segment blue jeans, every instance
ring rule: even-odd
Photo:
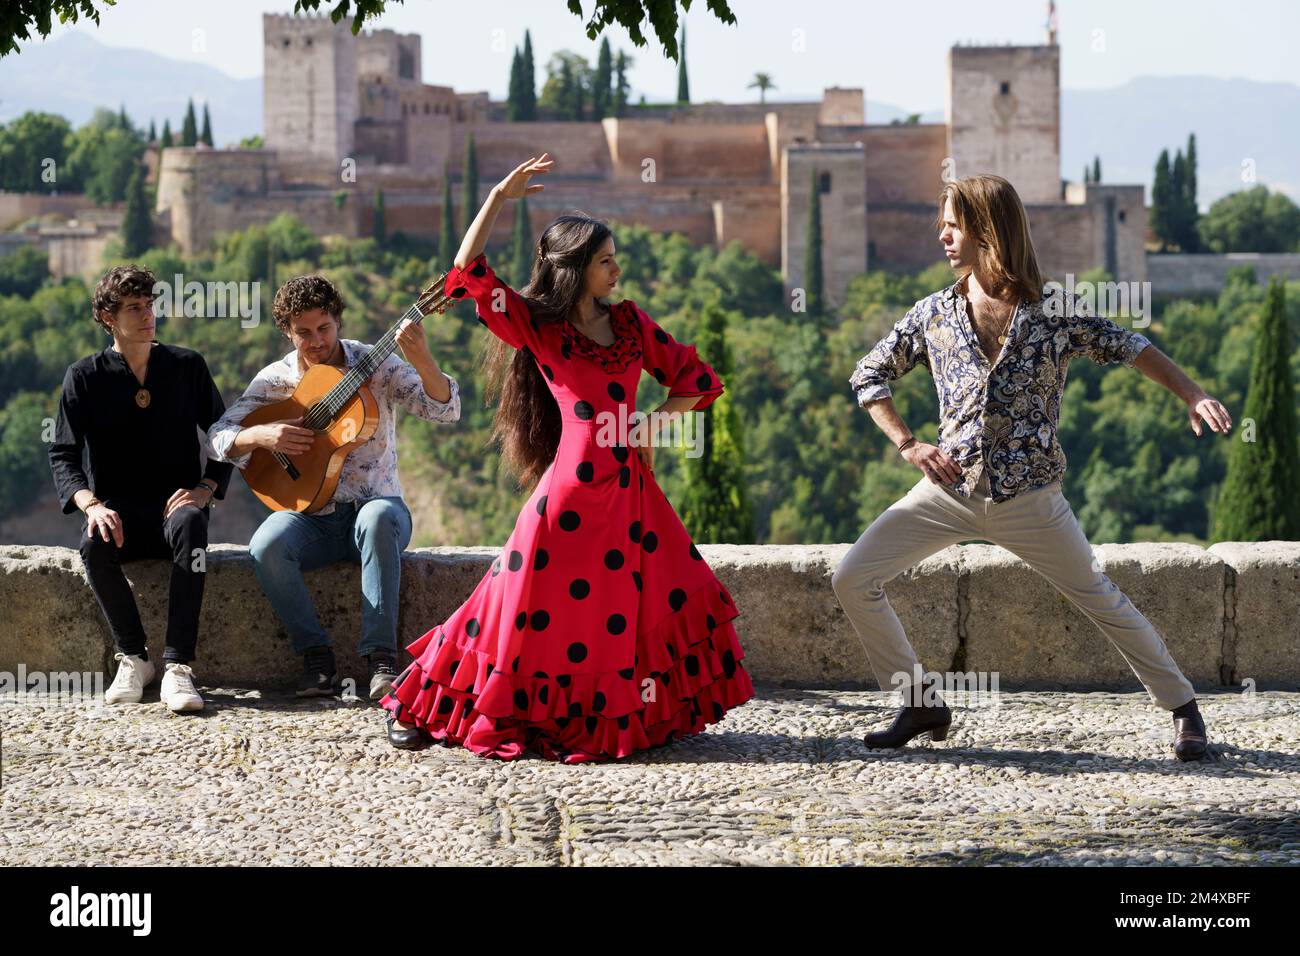
[[[380,650],[396,653],[401,554],[412,535],[412,522],[409,510],[401,497],[379,497],[357,502],[336,502],[333,513],[322,515],[282,511],[271,514],[254,533],[249,545],[257,578],[290,637],[296,654],[301,655],[311,648],[330,645],[330,638],[320,623],[302,572],[347,559],[361,565],[363,605],[361,640],[357,652],[363,657]]]

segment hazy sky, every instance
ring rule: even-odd
[[[816,97],[827,86],[862,86],[870,99],[917,111],[942,109],[946,99],[946,50],[956,42],[1033,44],[1043,41],[1047,3],[1041,0],[731,0],[738,24],[723,25],[697,0],[687,15],[687,60],[693,100],[754,101],[758,93],[746,88],[756,71],[770,72],[777,87],[770,99]],[[1113,87],[1137,75],[1196,75],[1300,83],[1300,2],[1285,0],[1059,0],[1058,11],[1064,87],[1078,89]],[[587,40],[582,19],[568,12],[565,0],[475,0],[458,4],[436,0],[389,0],[389,10],[370,26],[422,34],[424,80],[464,91],[488,90],[493,99],[504,99],[512,49],[531,30],[540,83],[547,58],[556,50],[569,49],[594,59],[599,43]],[[261,13],[293,11],[293,0],[120,0],[102,13],[102,25],[56,26],[54,36],[66,29],[89,30],[109,46],[142,48],[176,58],[207,62],[238,78],[261,75]],[[652,38],[638,50],[619,27],[607,31],[614,49],[624,48],[635,60],[630,76],[634,99],[643,91],[651,101],[675,97],[677,71]],[[207,50],[194,51],[196,29]],[[594,3],[583,0],[583,11],[590,15]]]

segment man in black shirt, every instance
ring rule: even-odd
[[[118,648],[119,669],[105,697],[108,703],[139,702],[154,673],[136,603],[120,566],[146,557],[172,560],[161,700],[173,711],[202,710],[203,700],[195,688],[189,662],[194,660],[205,575],[209,502],[224,497],[233,466],[210,459],[201,474],[200,437],[224,412],[224,404],[200,353],[154,341],[154,274],[136,266],[118,266],[98,282],[93,299],[93,318],[113,337],[113,345],[70,366],[65,375],[54,440],[48,453],[63,513],[80,508],[86,518],[80,549],[90,586],[108,622]],[[83,468],[83,454],[88,449],[89,475]]]

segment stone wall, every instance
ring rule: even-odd
[[[1141,690],[1137,680],[1099,629],[1033,570],[1002,548],[984,543],[949,546],[887,584],[887,593],[927,670],[998,672],[1001,686]],[[1101,567],[1158,629],[1182,669],[1200,690],[1250,681],[1259,688],[1300,686],[1300,542],[1222,543],[1206,548],[1180,543],[1098,545],[1093,549]],[[757,680],[820,686],[874,686],[862,647],[833,595],[830,576],[850,545],[805,546],[702,545],[700,551],[733,596],[741,615],[736,624],[749,670]],[[87,585],[78,552],[64,548],[0,545],[0,605],[5,608],[5,625],[0,631],[0,671],[111,670],[112,641]],[[245,547],[218,545],[211,547],[196,672],[204,684],[281,685],[291,682],[300,665],[255,579]],[[441,622],[468,597],[500,551],[494,548],[435,548],[404,553],[398,640],[405,646]],[[306,574],[323,624],[334,637],[343,673],[361,679],[365,668],[355,654],[360,625],[359,567],[340,563]],[[167,564],[160,560],[126,565],[154,651],[160,654],[166,619]]]
[[[1291,281],[1300,281],[1300,253],[1261,254],[1257,253],[1233,253],[1229,254],[1152,254],[1147,257],[1148,276],[1154,296],[1215,295],[1222,289],[1228,270],[1245,266],[1254,269],[1257,281],[1263,284],[1272,276],[1279,276]]]

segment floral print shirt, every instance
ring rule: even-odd
[[[333,511],[336,502],[362,501],[375,497],[402,497],[402,490],[398,476],[394,410],[397,405],[428,421],[449,423],[460,420],[460,402],[458,382],[448,374],[451,392],[447,402],[438,402],[428,395],[417,370],[395,352],[390,354],[366,382],[379,408],[378,426],[371,438],[347,454],[334,495],[328,504],[314,513],[327,514]],[[241,428],[240,422],[256,408],[289,398],[302,377],[296,350],[258,372],[244,393],[209,430],[208,437],[215,456],[219,461],[229,461],[242,470],[249,463],[251,453],[235,458],[228,457],[228,450]],[[370,346],[358,341],[341,338],[346,367],[351,367],[367,354]]]
[[[1100,364],[1121,363],[1131,367],[1150,340],[1093,314],[1082,299],[1059,288],[1031,303],[1020,302],[1011,318],[1002,351],[991,365],[981,350],[960,281],[917,302],[858,363],[849,381],[861,406],[892,394],[888,384],[921,363],[930,370],[938,393],[941,420],[938,446],[960,466],[963,476],[949,489],[969,498],[986,468],[992,500],[1002,502],[1026,490],[1062,479],[1067,461],[1056,434],[1069,360],[1082,355]]]

